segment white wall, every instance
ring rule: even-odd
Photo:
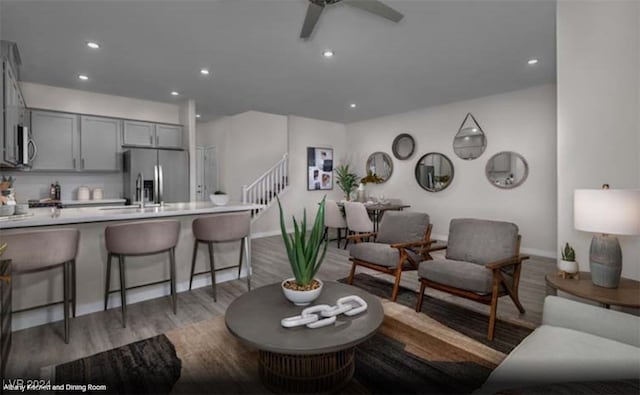
[[[640,3],[635,1],[581,2],[560,1],[557,8],[558,94],[558,244],[569,242],[575,245],[577,257],[581,270],[589,270],[589,246],[592,234],[573,230],[573,190],[580,188],[598,188],[604,183],[609,183],[612,188],[640,188],[640,182],[640,22]],[[640,279],[640,242],[637,237],[619,237],[623,252],[623,276]]]
[[[468,217],[511,221],[518,224],[523,238],[523,251],[544,256],[556,256],[556,89],[554,85],[545,85],[532,88],[394,115],[347,125],[347,144],[352,162],[360,175],[364,175],[367,156],[376,151],[386,152],[393,157],[394,171],[388,182],[378,185],[366,185],[371,194],[399,198],[411,206],[411,210],[428,212],[434,225],[434,237],[447,238],[449,221],[453,218]],[[527,160],[530,168],[529,177],[523,185],[512,190],[501,190],[489,184],[484,173],[485,164],[492,155],[502,150],[519,152]],[[436,151],[445,154],[453,162],[455,174],[452,183],[446,190],[436,193],[426,192],[416,182],[414,176],[415,165],[423,154]],[[460,160],[453,151],[452,142],[467,112],[472,112],[486,134],[488,145],[481,158],[471,161]],[[392,156],[391,145],[396,135],[403,132],[410,133],[417,141],[416,153],[408,160],[401,161]]]
[[[26,82],[20,82],[21,89],[28,107],[33,108],[106,116],[163,123],[180,124],[180,105],[137,99],[120,96],[109,95]]]

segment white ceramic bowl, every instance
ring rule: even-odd
[[[284,287],[285,282],[290,281],[294,281],[296,278],[288,278],[281,283],[281,287],[286,298],[297,306],[306,306],[308,305],[319,297],[323,288],[323,282],[317,278],[316,280],[320,283],[320,287],[316,289],[308,291],[298,291],[289,289]]]
[[[14,214],[16,205],[1,205],[0,208],[0,216],[10,216]]]
[[[209,196],[212,203],[216,205],[220,206],[227,205],[230,200],[230,196],[226,194],[210,194]]]
[[[574,261],[558,260],[557,266],[558,270],[563,271],[567,273],[577,273],[579,269],[577,262]]]

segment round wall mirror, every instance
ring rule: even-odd
[[[438,192],[447,188],[452,182],[454,175],[454,169],[451,161],[446,155],[439,153],[433,152],[423,155],[416,165],[415,172],[415,178],[419,185],[424,189],[430,192]]]
[[[392,151],[394,155],[397,159],[404,160],[408,159],[412,156],[415,150],[415,141],[411,135],[405,133],[397,135],[392,144]]]
[[[486,136],[471,113],[468,113],[454,138],[453,147],[455,154],[462,159],[471,160],[478,158],[485,151],[487,144]]]
[[[529,169],[526,160],[519,153],[508,151],[503,151],[492,156],[487,162],[485,170],[486,176],[489,182],[496,187],[504,189],[509,189],[514,188],[524,183],[528,176]]]
[[[383,183],[387,181],[392,174],[393,170],[393,165],[392,158],[387,154],[383,152],[375,152],[368,157],[366,164],[366,178],[372,178],[368,182],[379,183]]]

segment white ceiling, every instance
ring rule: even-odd
[[[253,110],[304,116],[340,122],[351,122],[555,81],[555,1],[535,0],[445,0],[441,1],[387,0],[388,4],[405,14],[405,18],[397,24],[343,4],[327,7],[310,42],[298,39],[308,0],[127,1],[105,0],[64,1],[29,1],[1,0],[0,5],[2,39],[18,42],[23,60],[22,79],[26,81],[167,102],[193,98],[203,119]],[[103,45],[98,52],[85,47],[85,40],[95,40]],[[337,53],[333,59],[323,59],[322,53],[328,47]],[[211,69],[208,79],[198,73],[203,66]],[[79,73],[86,73],[91,79],[83,83],[76,78]],[[540,60],[538,66],[527,66],[527,60],[534,57]],[[173,89],[182,95],[176,98],[169,95]],[[357,103],[357,109],[348,108],[351,102]]]

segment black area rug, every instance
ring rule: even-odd
[[[356,368],[354,378],[363,386],[373,394],[467,394],[480,387],[493,370],[470,361],[462,362],[454,362],[443,360],[425,360],[405,351],[405,344],[381,334],[376,335],[356,348]]]
[[[490,341],[486,339],[488,324],[488,316],[429,296],[425,294],[421,311],[437,321],[467,336],[503,353],[509,353],[527,336],[531,333],[531,329],[502,321],[497,319],[494,340]],[[393,284],[365,273],[359,273],[354,277],[353,286],[361,288],[381,298],[389,299]],[[396,302],[414,309],[417,301],[417,292],[400,286]],[[346,284],[346,278],[338,281]]]
[[[56,366],[55,371],[55,384],[106,385],[106,391],[98,390],[85,392],[104,393],[141,393],[168,394],[180,376],[181,368],[181,361],[177,356],[174,346],[165,335],[160,335],[87,357]],[[61,391],[58,393],[68,393],[71,391]]]

